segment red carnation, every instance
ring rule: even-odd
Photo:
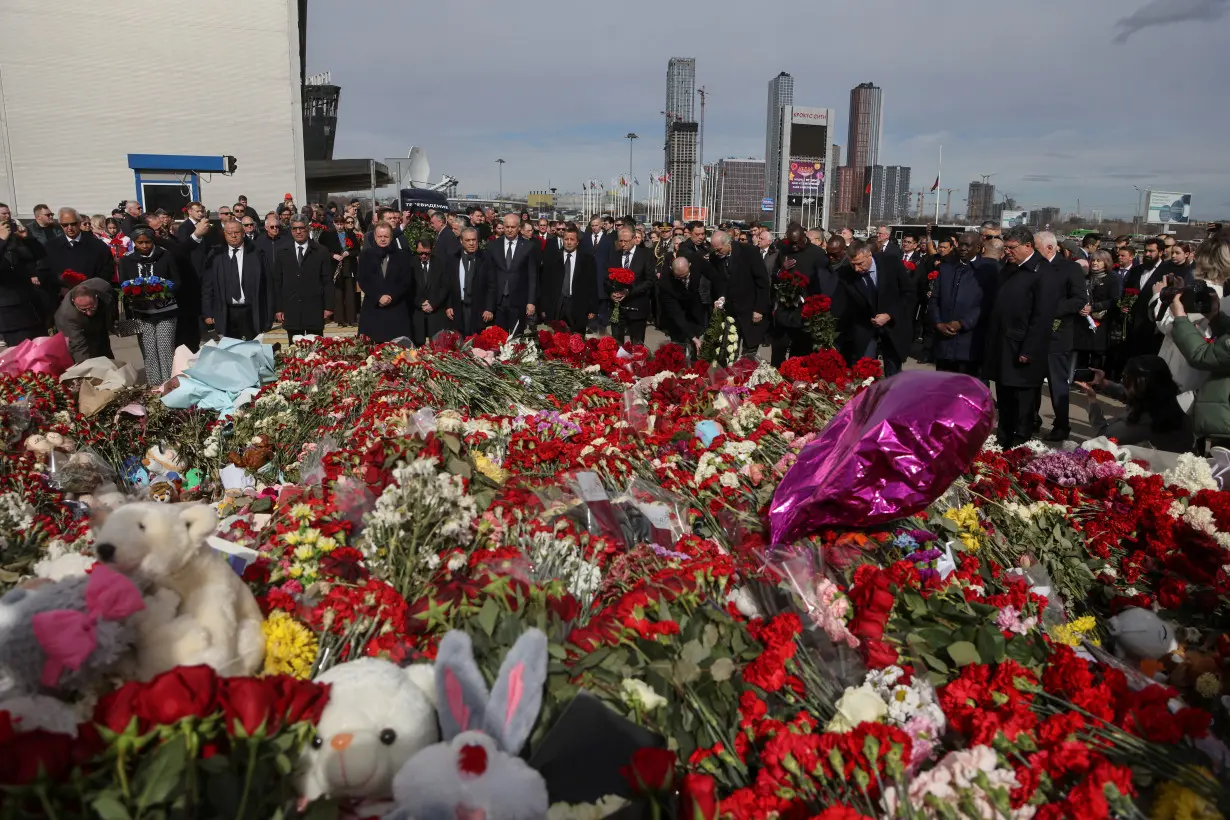
[[[1140,291],[1136,288],[1126,288],[1122,294],[1126,297],[1134,297],[1139,296]]]
[[[354,246],[354,240],[348,237],[345,240],[345,247],[348,249],[352,249]]]
[[[903,261],[904,267],[910,272],[914,272],[917,267],[916,263],[912,261]]]
[[[938,277],[938,270],[931,270],[927,275],[927,279],[930,281],[935,281]]]
[[[635,273],[629,269],[623,268],[612,268],[608,270],[608,280],[617,284],[631,287],[635,282]]]
[[[85,275],[72,269],[66,269],[61,275],[61,281],[68,287],[72,287],[86,281]]]

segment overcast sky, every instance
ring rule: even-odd
[[[498,186],[495,158],[505,158],[503,190],[578,189],[583,179],[616,177],[628,169],[628,131],[637,132],[633,170],[644,184],[651,169],[661,169],[666,67],[671,56],[696,57],[698,81],[707,91],[704,158],[763,156],[768,81],[784,69],[795,77],[794,104],[834,108],[836,113],[835,142],[845,145],[850,88],[870,80],[884,89],[882,163],[912,166],[913,188],[930,188],[943,143],[943,187],[953,187],[953,212],[964,212],[967,184],[985,174],[1027,208],[1054,205],[1066,210],[1101,208],[1106,215],[1133,215],[1139,187],[1193,193],[1193,218],[1230,217],[1230,91],[1230,60],[1225,51],[1230,0],[1040,0],[1014,5],[986,0],[770,0],[766,2],[625,0],[611,4],[557,0],[426,2],[355,0],[333,4],[309,2],[307,73],[329,70],[343,92],[335,157],[403,157],[412,144],[427,150],[433,180],[446,172],[461,179],[461,193],[494,193]]]

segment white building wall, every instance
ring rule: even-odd
[[[293,0],[211,0],[200,5],[159,0],[117,0],[113,2],[0,0],[0,199],[28,218],[35,204],[68,205],[90,213],[110,213],[120,200],[136,197],[135,173],[128,167],[128,154],[235,155],[239,168],[232,177],[217,173],[200,176],[200,198],[211,209],[234,202],[241,192],[262,212],[273,208],[289,192],[301,203],[305,198],[297,2]]]

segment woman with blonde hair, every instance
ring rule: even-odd
[[[1095,368],[1105,370],[1105,360],[1109,345],[1109,336],[1121,290],[1120,281],[1113,271],[1113,261],[1106,250],[1097,250],[1091,254],[1086,278],[1088,300],[1074,326],[1074,350],[1077,355],[1077,368]]]

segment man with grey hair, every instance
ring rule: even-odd
[[[47,246],[47,268],[53,279],[63,287],[72,287],[84,279],[101,279],[109,284],[115,273],[114,258],[107,244],[91,235],[84,234],[81,228],[81,220],[76,209],[63,206],[58,213],[58,223],[63,235],[49,239]]]
[[[112,328],[110,307],[114,298],[112,287],[108,281],[95,278],[76,285],[70,289],[57,310],[54,318],[56,330],[64,335],[74,362],[79,363],[95,357],[114,358],[109,338]]]
[[[1051,430],[1044,439],[1049,442],[1063,442],[1070,434],[1069,405],[1070,387],[1074,372],[1074,330],[1076,321],[1087,321],[1080,313],[1089,300],[1083,269],[1074,261],[1059,254],[1058,240],[1053,232],[1044,231],[1035,234],[1035,248],[1048,265],[1047,282],[1054,305],[1054,321],[1048,357],[1047,378],[1054,420]],[[1035,429],[1041,427],[1041,394],[1039,390],[1035,400]]]
[[[626,338],[634,344],[644,344],[647,324],[651,309],[651,294],[654,286],[653,263],[650,251],[635,242],[635,229],[625,226],[617,230],[617,246],[614,256],[614,266],[632,271],[635,282],[626,290],[605,290],[612,302],[618,306],[618,321],[611,320],[611,335],[622,345]]]
[[[672,342],[683,346],[687,351],[689,358],[693,358],[698,352],[706,324],[705,308],[701,301],[699,287],[701,275],[692,272],[690,259],[681,254],[671,262],[671,275],[662,279],[659,284],[659,294],[662,328]]]
[[[520,236],[521,219],[517,213],[504,215],[502,226],[503,236],[488,243],[486,253],[495,287],[492,300],[485,308],[485,312],[493,313],[497,324],[511,334],[536,324],[536,309],[540,256],[536,242],[532,242]]]
[[[316,241],[310,238],[310,219],[302,213],[292,216],[290,223],[291,243],[276,252],[271,277],[272,302],[276,321],[282,324],[290,340],[299,335],[324,335],[325,322],[332,317],[333,291],[332,274],[335,266],[328,251]]]
[[[764,341],[768,326],[766,318],[770,313],[770,279],[762,257],[757,250],[746,244],[733,242],[730,236],[718,230],[710,239],[713,252],[710,261],[717,273],[718,286],[716,295],[723,300],[723,311],[734,319],[746,354],[754,356]]]

